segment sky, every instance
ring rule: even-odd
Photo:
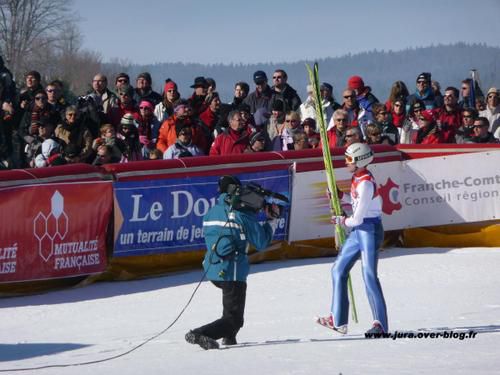
[[[339,56],[373,50],[393,50],[459,42],[484,43],[490,46],[500,46],[500,0],[483,0],[475,2],[468,0],[382,0],[374,2],[369,0],[347,1],[321,0],[294,1],[280,0],[254,0],[250,1],[220,0],[200,1],[190,0],[149,0],[145,1],[129,0],[74,0],[73,8],[80,19],[79,23],[84,39],[83,47],[100,53],[104,62],[117,59],[135,64],[148,64],[170,62],[192,62],[205,64],[224,63],[278,63]]]
[[[388,309],[390,332],[421,334],[452,332],[458,338],[416,339],[365,339],[363,334],[371,325],[372,319],[363,284],[360,262],[356,263],[351,273],[359,323],[350,322],[347,335],[342,336],[315,323],[314,316],[328,314],[331,296],[330,270],[333,258],[304,259],[253,264],[248,281],[245,317],[245,324],[237,337],[242,346],[208,351],[184,342],[184,335],[189,330],[218,318],[221,312],[221,291],[206,281],[202,283],[189,306],[171,329],[138,349],[116,359],[91,365],[20,372],[15,374],[59,375],[216,374],[254,375],[259,374],[287,375],[334,374],[498,374],[500,337],[500,307],[498,299],[500,248],[469,248],[459,249],[435,248],[403,249],[391,248],[383,251],[378,264],[379,275]],[[67,364],[100,360],[125,353],[161,332],[179,315],[201,278],[201,269],[160,277],[124,282],[104,282],[37,295],[0,299],[0,370]],[[477,332],[474,338],[465,338],[469,331]]]

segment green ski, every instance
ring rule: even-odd
[[[316,121],[318,125],[323,146],[323,156],[328,188],[331,193],[330,206],[330,211],[332,215],[342,215],[342,210],[338,196],[337,191],[335,174],[332,162],[327,133],[327,123],[326,125],[321,102],[320,85],[318,69],[318,65],[316,62],[313,70],[307,63],[306,65],[309,75],[310,82],[313,87],[313,95],[316,105],[315,104],[316,114]],[[357,324],[358,320],[353,291],[351,279],[349,274],[348,279],[348,283],[349,297],[352,308],[352,318]],[[336,247],[339,251],[345,240],[345,231],[341,225],[336,225],[335,228],[339,243],[336,242]]]

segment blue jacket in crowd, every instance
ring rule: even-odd
[[[257,251],[266,250],[272,240],[273,230],[269,223],[260,224],[254,211],[232,210],[229,215],[229,204],[225,202],[227,194],[223,193],[219,197],[216,205],[211,208],[205,216],[203,222],[204,235],[207,249],[203,264],[204,269],[207,273],[207,279],[213,281],[246,281],[249,271],[249,264],[247,253],[249,245],[253,245]]]

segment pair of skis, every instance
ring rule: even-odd
[[[309,75],[310,82],[313,87],[313,98],[315,101],[316,119],[320,132],[326,176],[327,176],[327,185],[330,192],[330,211],[332,215],[338,216],[342,215],[342,210],[339,198],[337,192],[336,181],[329,145],[327,133],[327,125],[325,121],[322,104],[322,100],[320,92],[320,84],[318,66],[316,62],[312,69],[307,63],[306,65]],[[352,309],[351,311],[353,319],[357,324],[358,320],[353,291],[351,279],[349,274],[348,279],[348,284],[349,298]],[[339,243],[336,242],[336,247],[339,251],[345,240],[345,231],[341,225],[334,225]]]

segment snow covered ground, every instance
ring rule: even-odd
[[[383,251],[379,265],[379,272],[387,303],[391,331],[420,332],[451,330],[455,332],[477,331],[474,339],[365,339],[363,334],[371,325],[371,317],[364,290],[359,261],[351,273],[360,320],[359,324],[350,323],[348,335],[343,337],[315,324],[312,317],[328,312],[331,296],[330,269],[333,258],[308,259],[253,265],[249,282],[245,325],[238,336],[238,340],[249,345],[222,350],[205,351],[184,341],[184,334],[190,329],[217,318],[220,313],[220,291],[207,282],[203,283],[186,311],[176,324],[164,334],[129,354],[113,360],[92,365],[25,371],[31,374],[239,374],[413,374],[417,373],[444,374],[498,373],[500,366],[500,271],[500,248],[426,249],[393,249]],[[98,360],[123,353],[163,330],[172,322],[186,303],[202,275],[200,270],[158,278],[128,282],[99,283],[84,287],[37,295],[0,300],[0,370],[66,364]]]

